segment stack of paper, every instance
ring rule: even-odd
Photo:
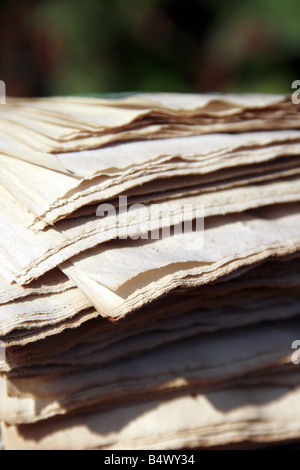
[[[297,349],[300,345],[300,113],[289,97],[268,95],[205,95],[141,94],[117,100],[85,98],[13,99],[0,108],[0,338],[2,342],[0,418],[5,449],[165,449],[255,446],[300,438],[300,368]]]

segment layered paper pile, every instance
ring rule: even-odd
[[[266,445],[300,439],[300,430],[300,320],[300,112],[287,95],[215,95],[139,94],[118,99],[75,98],[13,99],[0,108],[0,336],[2,343],[0,417],[4,444],[7,449],[162,449],[237,447]]]

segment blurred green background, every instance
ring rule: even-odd
[[[190,92],[227,91],[246,92],[291,92],[291,82],[300,78],[299,68],[300,62],[300,0],[292,0],[138,0],[0,0],[0,79],[6,82],[8,96],[39,96],[127,91],[167,91]]]

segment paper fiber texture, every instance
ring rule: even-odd
[[[246,120],[248,128],[254,127],[263,129],[269,124],[265,116],[273,117],[272,128],[283,128],[287,121],[294,117],[294,128],[297,127],[297,115],[288,97],[280,96],[254,96],[252,105],[250,96],[242,98],[231,94],[229,102],[224,97],[193,95],[183,97],[178,95],[167,94],[154,96],[150,101],[141,97],[135,97],[133,102],[129,100],[118,101],[116,107],[112,101],[104,100],[88,100],[83,98],[71,99],[11,100],[2,112],[0,116],[2,132],[7,136],[15,136],[17,131],[19,140],[30,148],[50,152],[80,148],[93,145],[92,137],[96,140],[93,144],[98,146],[122,139],[157,135],[168,136],[176,131],[179,136],[196,133],[206,132],[212,132],[214,127],[224,129],[243,128]]]
[[[0,347],[5,356],[0,358],[0,418],[5,449],[123,449],[251,448],[300,438],[299,415],[300,201],[300,113],[289,95],[140,93],[115,100],[77,97],[29,99],[10,99],[0,110]]]
[[[291,390],[288,386],[274,387],[257,387],[242,387],[192,396],[186,395],[166,401],[151,401],[144,404],[127,406],[99,413],[92,412],[85,415],[71,416],[55,421],[46,421],[37,425],[3,426],[2,430],[7,449],[62,449],[95,449],[123,450],[144,449],[155,450],[226,446],[241,443],[272,443],[299,438],[300,430],[298,417],[299,395],[298,387]]]
[[[69,318],[73,316],[77,313],[92,306],[91,302],[75,287],[63,292],[58,293],[32,297],[28,297],[24,300],[16,301],[0,306],[0,336],[5,335],[14,329],[40,327],[44,324],[53,324]]]
[[[74,287],[74,283],[65,276],[62,273],[59,269],[55,269],[40,278],[39,280],[32,283],[28,286],[21,286],[17,284],[9,284],[4,278],[0,277],[0,305],[6,304],[15,300],[25,298],[29,296],[34,296],[38,295],[40,296],[48,294],[57,293],[67,290],[72,287]]]
[[[216,135],[213,139],[205,136],[202,144],[199,137],[195,137],[196,141],[188,141],[186,146],[179,146],[183,154],[176,150],[177,144],[171,139],[171,149],[166,155],[168,145],[164,144],[165,149],[159,150],[160,141],[154,143],[152,151],[139,150],[141,144],[125,144],[115,147],[95,151],[99,156],[94,158],[94,169],[98,168],[98,175],[93,176],[90,182],[38,166],[33,167],[27,162],[8,157],[3,155],[0,159],[2,170],[1,175],[1,183],[6,187],[27,206],[33,214],[33,218],[40,219],[47,224],[51,224],[60,218],[83,205],[100,199],[104,200],[132,187],[137,186],[151,177],[150,169],[154,166],[155,162],[172,160],[176,157],[187,161],[186,169],[183,174],[189,174],[191,170],[189,159],[196,152],[194,158],[198,161],[202,153],[207,155],[207,162],[198,162],[198,174],[210,172],[225,167],[236,166],[248,158],[244,155],[242,160],[226,158],[226,153],[230,156],[233,150],[257,147],[257,157],[253,157],[252,163],[272,159],[295,152],[299,152],[299,132],[287,131],[286,133],[269,136],[265,133],[246,134],[246,139],[238,135],[228,140],[228,136]],[[89,163],[93,164],[93,156],[89,153],[78,156],[85,168],[89,168]],[[70,166],[72,161],[72,155],[64,157]],[[176,162],[168,165],[170,171],[176,169]],[[277,144],[273,150],[267,147],[271,144]],[[118,164],[122,168],[110,167],[110,161],[112,165]],[[96,194],[101,188],[101,198]],[[162,169],[160,165],[160,169],[157,173],[161,174]],[[216,157],[219,151],[219,163]],[[68,203],[68,209],[63,207]],[[123,159],[120,164],[120,155]],[[258,152],[262,152],[261,158]],[[217,154],[214,159],[213,153]],[[134,145],[137,145],[136,151]]]
[[[51,337],[42,344],[30,344],[22,349],[14,347],[7,350],[11,376],[40,375],[51,372],[57,374],[73,370],[79,370],[87,364],[93,367],[124,359],[159,346],[163,344],[170,344],[184,338],[191,338],[197,334],[208,333],[213,334],[218,331],[247,326],[265,321],[274,322],[297,316],[299,309],[299,285],[296,289],[288,289],[280,291],[277,295],[271,296],[271,290],[266,291],[264,296],[256,298],[253,291],[241,292],[240,296],[231,294],[233,300],[224,304],[218,299],[214,308],[212,303],[209,307],[205,298],[201,308],[201,297],[197,298],[199,303],[180,313],[175,311],[174,316],[170,313],[164,318],[150,318],[147,324],[146,315],[149,311],[142,312],[144,323],[140,324],[134,320],[119,328],[112,327],[105,332],[105,327],[99,319],[90,325],[90,332],[83,331],[83,336],[79,331],[77,337],[79,344],[74,344],[74,338],[70,338],[70,334],[63,334],[61,339],[67,341],[60,347],[66,351],[59,354],[59,346]],[[166,315],[166,308],[160,310],[157,306],[157,312]],[[175,297],[171,297],[170,302],[181,301]],[[249,299],[253,298],[252,303],[249,307]],[[244,294],[246,301],[240,301]],[[51,353],[46,349],[51,345]]]
[[[80,255],[60,268],[75,283],[90,300],[97,310],[109,318],[117,320],[130,311],[139,307],[176,287],[193,286],[210,282],[241,267],[260,261],[270,256],[285,255],[299,250],[299,208],[297,204],[289,206],[281,206],[265,209],[260,209],[251,213],[222,217],[221,225],[217,218],[206,224],[204,244],[197,251],[197,233],[183,233],[178,240],[174,237],[157,240],[125,241],[114,246],[94,249],[87,254]]]
[[[286,318],[295,314],[298,308],[299,266],[299,258],[283,261],[264,263],[243,273],[236,273],[234,278],[224,280],[212,286],[203,286],[196,289],[182,291],[178,290],[148,305],[116,326],[102,318],[98,318],[77,330],[63,332],[59,341],[54,338],[33,344],[34,338],[48,336],[45,328],[29,332],[25,330],[11,333],[5,337],[11,366],[19,364],[26,366],[48,363],[65,364],[81,364],[81,357],[96,351],[101,351],[101,357],[97,356],[96,363],[104,363],[111,359],[116,359],[124,347],[124,355],[140,348],[148,349],[149,343],[158,344],[164,341],[172,341],[180,331],[184,327],[184,335],[193,335],[194,330],[185,328],[195,325],[199,331],[213,331],[254,323],[263,318],[274,321],[279,318]],[[157,332],[145,342],[140,335]],[[165,335],[159,335],[163,332],[171,332],[170,338]],[[111,348],[114,343],[120,343],[120,348]],[[64,322],[67,330],[70,325],[70,320]],[[74,320],[75,325],[78,321],[78,314]],[[52,337],[52,326],[48,334]],[[96,310],[92,316],[97,317]],[[90,318],[90,311],[86,319]],[[249,306],[249,297],[252,302]],[[128,339],[134,343],[128,343]],[[20,344],[20,348],[15,347]]]
[[[8,390],[11,397],[19,396],[18,405],[20,412],[16,421],[28,422],[86,408],[90,406],[101,405],[104,409],[113,404],[120,402],[142,401],[158,394],[167,396],[192,389],[204,389],[216,384],[233,379],[270,366],[290,361],[291,345],[299,330],[299,321],[281,322],[281,325],[261,325],[217,333],[213,335],[201,335],[177,341],[166,347],[161,347],[113,365],[75,373],[66,373],[62,375],[29,379],[11,379]],[[8,396],[6,404],[4,399],[2,403],[2,418],[7,422],[13,422],[13,406],[9,407],[10,415],[5,414],[10,401]],[[33,398],[31,410],[22,405],[22,398]],[[34,410],[41,410],[34,414]]]
[[[151,228],[155,230],[170,223],[170,216],[175,217],[178,224],[184,220],[193,220],[196,216],[195,208],[204,205],[204,213],[206,218],[216,215],[242,211],[269,204],[298,201],[300,197],[300,177],[291,177],[287,179],[262,183],[258,186],[251,184],[244,186],[203,193],[177,198],[173,196],[169,201],[158,200],[144,207],[131,204],[129,199],[127,217],[118,216],[118,206],[114,213],[103,219],[96,216],[96,207],[92,216],[84,218],[65,221],[60,223],[44,232],[35,234],[31,230],[26,228],[27,213],[21,208],[15,208],[16,201],[7,191],[0,187],[0,192],[3,205],[0,212],[3,223],[3,229],[0,235],[0,244],[2,248],[1,261],[1,272],[8,282],[14,280],[22,284],[40,276],[77,254],[95,246],[115,238],[129,234],[138,235],[143,231],[145,226],[149,226],[149,220],[151,216]],[[165,220],[161,217],[163,213],[167,216]]]

